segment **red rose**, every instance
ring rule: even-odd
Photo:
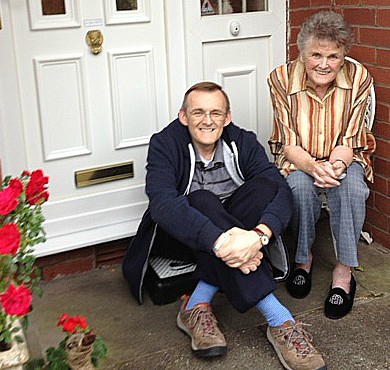
[[[18,198],[23,188],[23,185],[20,180],[16,179],[11,179],[10,184],[0,192],[0,215],[4,216],[13,211],[17,207],[18,203]]]
[[[11,284],[5,292],[0,295],[0,301],[5,313],[9,315],[23,316],[27,314],[30,310],[31,303],[32,299],[31,293],[29,289],[23,285],[16,287]]]
[[[47,190],[46,186],[48,182],[48,177],[44,176],[43,171],[39,169],[40,170],[33,171],[31,174],[30,180],[27,185],[26,190],[26,199],[29,204],[34,205],[38,203],[41,204],[47,201],[49,197],[49,194]]]
[[[10,180],[9,187],[13,189],[15,197],[18,197],[21,193],[23,189],[23,184],[19,179],[15,178]]]
[[[16,224],[10,223],[12,224],[7,224],[0,228],[0,254],[7,254],[12,253],[12,256],[16,254],[19,248],[20,242],[20,233],[18,228]]]

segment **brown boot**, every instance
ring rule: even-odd
[[[288,321],[279,327],[268,327],[267,332],[267,338],[273,346],[283,366],[289,370],[326,370],[326,365],[320,353],[311,345],[312,337],[303,327],[305,323]]]
[[[177,316],[177,326],[188,335],[191,337],[191,348],[197,356],[204,357],[212,357],[225,355],[227,352],[227,344],[224,336],[217,326],[217,321],[211,310],[211,306],[207,303],[201,303],[186,311],[185,308],[187,304],[189,297],[186,297]]]

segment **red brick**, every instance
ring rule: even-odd
[[[377,102],[376,105],[375,117],[378,121],[379,120],[387,122],[390,122],[390,106],[388,105],[383,104],[379,102]]]
[[[378,121],[374,123],[373,130],[374,136],[379,138],[390,139],[390,124],[379,121]]]
[[[54,264],[43,267],[42,272],[43,279],[47,281],[52,280],[59,276],[89,271],[95,267],[94,260],[93,256],[85,259],[72,260],[68,261],[61,261],[56,264]]]
[[[390,198],[379,193],[376,193],[375,196],[374,207],[384,215],[389,216],[390,216]]]
[[[376,51],[377,56],[377,60],[376,61],[378,65],[385,67],[390,67],[390,50],[388,49],[379,49],[379,47]],[[390,35],[390,31],[389,29],[389,33]]]
[[[390,9],[378,9],[376,10],[377,16],[377,20],[376,24],[381,27],[389,27],[390,29]]]
[[[292,27],[290,31],[290,47],[291,45],[292,44],[296,44],[298,36],[300,29],[300,27]]]
[[[368,69],[374,79],[374,81],[378,84],[382,84],[387,85],[390,81],[390,68],[381,67],[369,66]],[[390,35],[390,30],[389,33]]]
[[[360,61],[361,63],[365,65],[367,63],[373,63],[376,61],[375,56],[376,55],[375,48],[355,44],[349,53],[350,56],[355,59]]]
[[[373,191],[378,192],[386,196],[390,195],[389,194],[390,188],[390,180],[383,177],[377,174],[374,174],[374,183],[369,185],[371,186],[370,187]]]
[[[389,30],[384,28],[376,28],[372,27],[374,28],[359,28],[359,39],[361,43],[365,44],[378,46],[383,47],[390,47],[390,43]]]
[[[111,260],[97,262],[96,268],[108,267],[111,266],[118,265],[119,268],[122,265],[123,261],[123,256],[116,258],[109,259]]]
[[[390,159],[388,160],[375,156],[374,159],[374,165],[373,167],[375,172],[387,178],[390,178]]]
[[[46,266],[58,263],[58,261],[67,260],[78,260],[87,259],[93,257],[94,253],[94,251],[92,247],[85,247],[87,248],[82,248],[73,250],[68,252],[60,253],[47,256],[38,258],[36,261],[37,265],[43,267],[41,266]]]
[[[376,148],[375,155],[378,156],[385,158],[390,158],[390,139],[388,140],[384,140],[380,138],[376,138],[377,147]],[[389,165],[390,167],[390,162]]]
[[[320,6],[328,8],[325,10],[329,10],[330,6],[331,5],[329,0],[311,0],[310,3],[311,3],[311,7],[320,7]],[[293,0],[292,2],[294,2]]]
[[[343,0],[338,2],[340,3],[336,5],[336,8],[342,8],[349,5],[359,5],[360,3],[360,1],[358,0]],[[337,4],[337,1],[336,2]]]
[[[109,255],[109,254],[118,252],[124,252],[127,248],[129,246],[130,238],[125,238],[119,240],[103,243],[95,246],[96,254],[98,260],[100,256],[102,256]]]
[[[382,6],[389,6],[389,0],[360,0],[361,5],[367,5],[379,7]],[[346,1],[344,0],[341,2],[345,3]]]
[[[384,85],[386,86],[376,84],[376,81],[374,81],[375,86],[375,90],[376,94],[377,102],[382,102],[386,104],[389,104],[390,100],[390,85],[388,84]]]
[[[348,8],[343,10],[344,17],[350,24],[355,26],[358,25],[374,25],[375,23],[375,9],[359,8]]]
[[[374,208],[374,193],[372,192],[370,192],[369,196],[366,201],[366,206],[369,207]]]
[[[375,225],[377,227],[381,229],[386,230],[388,226],[388,222],[387,217],[384,217],[382,213],[378,211],[372,209],[368,209],[367,207],[366,220]]]
[[[290,46],[289,56],[289,60],[293,60],[297,58],[299,54],[299,51],[296,45],[295,45],[291,47]]]
[[[295,9],[304,8],[308,9],[310,6],[310,2],[309,4],[308,0],[293,0],[295,1],[291,1],[289,5],[290,5],[290,9]]]
[[[378,228],[373,225],[372,228],[371,236],[374,240],[376,242],[389,249],[390,249],[389,232],[389,230],[382,230]]]
[[[295,26],[299,26],[299,27],[313,14],[319,11],[319,9],[304,9],[306,10],[295,11],[291,11],[290,14],[290,23],[291,27]]]

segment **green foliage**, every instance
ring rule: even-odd
[[[106,358],[106,357],[108,350],[106,345],[104,341],[101,337],[97,337],[94,343],[92,354],[92,363],[95,368],[99,367],[98,366],[99,360],[102,359]]]
[[[51,347],[46,351],[47,359],[47,363],[45,367],[45,370],[70,370],[67,361],[65,348],[68,337],[66,337],[60,342],[58,347],[57,348]]]

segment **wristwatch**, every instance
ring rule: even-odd
[[[258,234],[260,238],[261,244],[265,246],[266,245],[269,243],[269,237],[263,232],[258,228],[256,227],[251,230],[255,231]]]

